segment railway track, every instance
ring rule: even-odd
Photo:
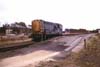
[[[52,38],[41,42],[34,42],[32,41],[20,43],[8,44],[2,45],[4,46],[0,45],[0,52],[4,52],[14,50],[23,48],[27,47],[31,45],[38,44],[42,44],[40,43],[46,42],[52,39],[56,39],[54,38],[59,39],[59,37],[66,36],[66,35],[62,35],[62,36]],[[74,35],[67,35],[68,36],[76,36]]]
[[[37,45],[44,43],[45,43],[52,40],[59,39],[59,37],[62,37],[60,36],[57,37],[50,38],[48,39],[43,41],[37,42],[31,41],[19,43],[9,44],[0,45],[0,52],[4,52],[8,51],[15,50],[27,47],[31,45],[39,44]]]
[[[78,45],[79,45],[79,44],[84,38],[83,37],[85,36],[80,36],[75,39],[70,43],[69,42],[70,46],[69,47],[64,49],[63,51],[54,53],[51,57],[52,58],[55,60],[58,60],[63,59],[67,56],[69,56],[72,50]],[[64,46],[67,45],[69,44],[64,44]],[[51,59],[50,58],[50,60],[51,60]]]
[[[46,40],[45,42],[43,41],[44,42],[34,43],[35,44],[36,44],[35,48],[34,46],[32,47],[33,46],[26,47],[22,49],[14,50],[13,52],[13,50],[6,52],[2,53],[4,52],[0,53],[2,55],[0,56],[5,56],[5,57],[3,57],[1,62],[0,63],[1,67],[22,67],[26,66],[30,64],[33,64],[33,67],[34,67],[35,63],[39,63],[38,62],[46,60],[51,58],[55,59],[54,57],[58,58],[61,57],[62,54],[64,57],[64,52],[66,55],[68,51],[69,52],[75,47],[79,44],[80,41],[86,37],[86,35],[79,35],[76,37],[77,36],[69,37],[71,36],[67,37],[68,36],[64,37],[59,37],[52,39]],[[71,44],[71,46],[64,48],[59,48],[61,49],[57,48],[60,46],[56,46],[60,43],[56,43],[58,42],[61,41],[65,40],[63,41],[70,41],[71,39],[72,43],[68,43],[69,44]],[[7,56],[6,58],[6,54],[7,55],[9,55],[9,57]],[[53,40],[58,40],[55,42],[56,41]],[[67,42],[65,43],[67,44]],[[38,44],[38,46],[36,45]]]
[[[26,43],[18,43],[20,44],[16,43],[19,45],[15,46],[12,46],[17,44],[13,44],[9,47],[6,47],[6,45],[2,47],[0,47],[0,52],[4,52],[14,50],[23,48],[27,47],[31,45],[37,44],[41,44],[41,43],[49,41],[50,39],[45,41],[39,42],[35,42],[31,41]],[[77,38],[81,37],[81,38],[84,39],[84,38],[82,38],[83,36],[84,37],[84,35],[77,35],[80,37],[77,37]],[[59,37],[56,37],[54,38],[51,38],[55,40],[55,38],[57,39],[59,39]],[[72,44],[76,39],[74,40],[70,43],[68,44]],[[72,36],[76,36],[74,35],[69,35]],[[65,43],[64,46],[66,45]],[[65,36],[65,35],[64,34],[64,36]],[[67,50],[68,50],[68,49],[67,48]]]
[[[4,52],[14,50],[23,48],[27,47],[31,45],[37,44],[41,44],[41,43],[49,41],[50,39],[45,41],[39,42],[35,42],[31,41],[26,43],[27,42],[22,43],[12,44],[12,45],[7,47],[7,45],[6,45],[2,47],[0,47],[0,52]],[[54,37],[56,38],[52,38],[53,40],[58,39],[60,38],[58,37]],[[73,43],[76,39],[72,41]],[[72,34],[71,36],[73,36]],[[70,44],[71,44],[71,43],[70,42]],[[14,46],[15,45],[17,46]]]
[[[90,39],[88,38],[94,35],[95,34],[90,34],[92,35],[78,35],[80,36],[76,38],[78,39],[74,39],[71,43],[69,43],[71,46],[67,48],[64,49],[64,51],[62,51],[58,53],[59,52],[55,53],[57,55],[55,55],[52,57],[50,57],[56,60],[63,59],[67,56],[69,56],[74,48],[75,48],[81,43],[84,42],[84,39]],[[64,44],[67,45],[69,44]],[[84,44],[85,43],[83,43],[83,44]]]
[[[14,50],[24,48],[29,46],[30,45],[32,44],[24,44],[20,46],[7,47],[5,48],[0,48],[0,52],[4,52]]]

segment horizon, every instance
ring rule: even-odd
[[[30,22],[35,19],[42,19],[46,21],[54,22],[55,23],[59,23],[63,25],[64,29],[66,28],[70,29],[68,28],[77,29],[81,29],[94,30],[100,28],[100,12],[99,8],[100,4],[99,5],[100,1],[98,0],[83,0],[85,1],[75,0],[76,1],[72,0],[69,1],[65,0],[47,0],[49,1],[45,0],[8,0],[10,1],[6,0],[0,0],[0,25],[7,23],[10,24],[10,23],[19,22],[26,22],[24,23],[28,25],[32,23]]]
[[[92,29],[80,28],[63,28],[63,31],[65,31],[65,29],[74,29],[78,30],[80,29],[91,30],[89,31],[100,29],[100,28]],[[4,24],[9,24],[10,25],[15,23],[17,21],[10,23],[6,23],[0,24],[0,27],[3,27]],[[23,21],[20,21],[16,23],[24,22],[28,28],[28,25],[33,25],[31,24],[27,24]],[[52,23],[54,23],[53,21]],[[49,21],[48,20],[48,22],[49,22]]]

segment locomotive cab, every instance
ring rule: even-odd
[[[32,30],[33,36],[33,40],[40,40],[40,39],[42,35],[42,25],[41,20],[33,20],[32,23]]]

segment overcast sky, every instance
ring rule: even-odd
[[[18,21],[23,21],[27,24],[31,24],[31,21],[35,19],[41,19],[53,22],[60,23],[65,27],[63,28],[74,28],[79,29],[77,28],[93,29],[100,28],[100,0],[0,0],[0,26],[3,23],[11,23],[16,21],[20,22]]]

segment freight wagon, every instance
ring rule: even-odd
[[[32,33],[33,36],[33,40],[37,41],[44,40],[50,37],[61,35],[62,35],[62,25],[57,23],[50,22],[42,20],[33,20],[32,23],[32,31],[33,35]]]

